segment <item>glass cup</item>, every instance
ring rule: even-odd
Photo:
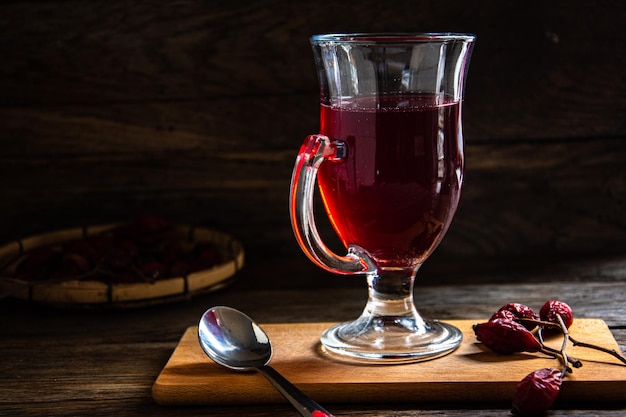
[[[321,344],[326,351],[349,360],[390,363],[414,362],[442,356],[454,350],[462,341],[462,333],[455,327],[439,321],[423,319],[415,308],[413,297],[414,280],[418,269],[441,241],[451,222],[459,201],[464,169],[464,152],[461,111],[466,74],[475,37],[468,34],[333,34],[312,36],[311,40],[320,86],[320,133],[306,137],[297,157],[291,182],[290,209],[291,221],[297,241],[306,255],[321,268],[337,274],[365,276],[369,290],[368,300],[361,316],[355,320],[333,326],[321,335]],[[342,256],[331,251],[322,240],[316,227],[313,210],[316,183],[332,226],[347,250],[347,254]]]

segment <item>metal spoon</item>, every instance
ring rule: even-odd
[[[272,350],[269,338],[266,334],[250,317],[235,309],[223,306],[218,306],[209,309],[204,313],[199,322],[198,333],[200,345],[206,354],[217,363],[232,370],[242,371],[256,369],[261,372],[278,391],[297,409],[302,416],[311,417],[333,417],[333,415],[303,393],[275,370],[268,365],[272,355]]]

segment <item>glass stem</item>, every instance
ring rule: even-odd
[[[410,327],[413,331],[415,327],[424,328],[424,322],[417,311],[414,304],[413,293],[415,277],[418,268],[394,268],[392,269],[381,269],[377,274],[373,274],[368,277],[368,301],[364,311],[363,316],[368,316],[370,320],[381,321],[380,324],[388,325],[393,323],[402,327]]]

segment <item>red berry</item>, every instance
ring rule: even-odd
[[[169,242],[164,245],[161,251],[160,255],[162,260],[166,265],[170,265],[179,260],[184,254],[184,250],[181,244],[174,242]]]
[[[114,284],[121,284],[134,283],[141,282],[141,278],[137,276],[135,272],[130,269],[124,269],[113,275],[107,274],[105,281]]]
[[[507,319],[498,318],[493,320],[475,325],[473,327],[477,339],[483,343],[486,347],[495,352],[504,354],[508,354],[516,352],[536,352],[542,350],[542,345],[524,326],[517,322]]]
[[[559,392],[562,381],[562,372],[553,368],[542,368],[531,373],[524,378],[518,385],[513,396],[513,413],[524,416],[534,416],[543,414],[551,407]]]
[[[216,246],[209,242],[199,242],[194,248],[193,253],[196,259],[202,262],[206,266],[212,266],[221,262],[221,256]]]
[[[515,318],[519,319],[523,318],[535,320],[539,320],[540,316],[534,312],[531,308],[523,304],[517,303],[510,303],[501,307],[494,315],[491,319],[494,319],[496,314],[505,315],[501,312],[509,312],[513,314]],[[535,328],[537,324],[526,322],[520,323],[529,330],[531,330]]]
[[[91,263],[85,257],[80,254],[72,252],[64,253],[61,263],[61,267],[72,273],[76,275],[81,274],[88,272],[91,268]]]
[[[147,277],[153,280],[157,280],[165,277],[167,272],[166,266],[160,262],[154,261],[143,264],[141,268],[143,274]]]
[[[541,307],[540,312],[540,316],[542,320],[555,323],[559,323],[557,315],[560,315],[566,327],[569,328],[573,322],[574,318],[573,312],[571,308],[565,303],[561,301],[555,300],[549,300]]]
[[[94,252],[94,259],[99,260],[114,244],[114,240],[112,236],[107,235],[103,234],[94,235],[87,238],[86,242],[93,248]]]
[[[195,272],[211,268],[220,263],[221,261],[221,256],[217,248],[211,242],[200,242],[195,246],[192,254],[193,258],[189,263],[189,272]]]
[[[98,255],[95,248],[91,244],[88,240],[81,239],[68,242],[63,245],[63,252],[67,254],[68,253],[73,253],[77,254],[81,256],[91,264],[96,263]]]
[[[49,246],[42,247],[36,248],[27,253],[25,259],[19,263],[16,269],[15,276],[21,279],[30,280],[43,280],[47,279],[53,269],[55,269],[61,257],[61,253]]]
[[[191,270],[190,266],[188,262],[183,260],[181,260],[173,262],[169,269],[168,274],[169,276],[174,277],[182,277],[187,275],[190,271]]]
[[[139,254],[139,247],[133,242],[129,240],[122,240],[115,243],[115,245],[108,250],[106,256],[106,265],[117,270],[129,267]]]
[[[506,310],[499,310],[493,314],[489,320],[490,321],[492,321],[496,319],[506,319],[514,321],[518,318],[516,315],[510,311]]]

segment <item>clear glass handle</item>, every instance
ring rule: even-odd
[[[313,201],[318,169],[325,160],[339,160],[345,157],[346,148],[342,142],[331,142],[329,138],[323,135],[311,135],[306,137],[297,157],[291,181],[290,196],[290,213],[292,225],[297,241],[304,252],[316,265],[330,272],[341,274],[375,273],[377,269],[375,262],[364,249],[356,245],[349,246],[348,253],[344,256],[337,255],[326,246],[319,235],[314,218]]]

